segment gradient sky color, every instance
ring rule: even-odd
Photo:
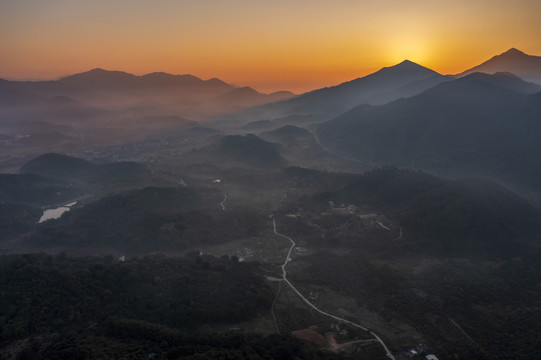
[[[192,74],[202,78],[219,77],[225,81],[239,85],[249,85],[266,92],[284,89],[301,92],[350,80],[408,59],[444,74],[461,72],[513,47],[530,54],[541,55],[541,0],[245,0],[0,0],[0,77],[14,79],[51,79],[99,67],[110,70],[121,70],[140,75],[156,71],[178,74]]]

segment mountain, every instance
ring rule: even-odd
[[[532,94],[541,91],[541,86],[531,82],[527,82],[515,75],[509,72],[497,72],[492,75],[480,72],[470,74],[471,78],[477,81],[484,82],[496,86],[511,90],[518,93],[525,94]]]
[[[316,90],[282,101],[265,105],[228,117],[219,119],[223,122],[229,121],[237,123],[239,118],[247,121],[268,120],[286,117],[292,115],[313,116],[315,121],[327,120],[361,104],[383,104],[404,97],[412,96],[438,84],[452,79],[436,72],[410,61],[406,60],[397,65],[383,68],[372,74],[337,85]]]
[[[69,76],[59,79],[58,82],[62,84],[67,84],[99,92],[110,93],[124,93],[127,95],[134,95],[138,93],[144,93],[149,94],[153,92],[170,91],[191,91],[190,95],[199,94],[204,94],[209,97],[219,95],[231,90],[234,87],[218,79],[203,80],[191,75],[173,75],[165,73],[155,73],[139,76],[120,71],[110,71],[97,68],[90,71]]]
[[[420,82],[427,82],[426,86],[420,86],[421,89],[433,86],[438,83],[448,80],[448,78],[434,71],[407,60],[391,67],[386,67],[370,75],[334,86],[317,90],[304,94],[289,101],[295,112],[306,113],[320,113],[335,114],[340,113],[360,104],[382,104],[403,97],[414,95],[407,90],[409,85]],[[419,87],[413,91],[420,91]]]
[[[95,107],[88,106],[66,94],[71,94],[78,96],[79,92],[74,89],[69,89],[62,86],[56,87],[50,86],[48,82],[22,82],[0,81],[0,115],[10,119],[26,122],[34,120],[45,121],[52,120],[52,122],[67,120],[71,122],[75,120],[94,118],[105,114],[107,112]]]
[[[64,84],[68,84],[90,88],[114,88],[112,89],[136,85],[137,77],[134,75],[120,71],[108,71],[100,68],[96,68],[89,71],[64,77],[58,80],[59,83]]]
[[[541,172],[541,160],[538,156],[541,152],[541,145],[538,140],[541,136],[541,93],[530,94],[522,92],[531,90],[531,85],[509,74],[492,75],[475,73],[454,81],[443,83],[416,96],[380,106],[360,106],[320,126],[317,134],[324,145],[339,152],[353,156],[361,160],[378,164],[388,164],[418,168],[446,176],[493,176],[501,181],[509,182],[517,186],[525,186],[541,196],[541,184],[538,180]]]
[[[283,91],[270,94],[262,94],[249,87],[236,87],[216,78],[204,80],[192,75],[174,75],[162,72],[156,72],[140,76],[121,71],[111,71],[98,68],[89,71],[64,77],[54,81],[9,81],[0,79],[0,93],[3,98],[0,102],[22,104],[44,98],[48,99],[69,98],[80,103],[108,110],[125,111],[135,110],[139,114],[167,116],[173,114],[192,119],[203,118],[284,99],[294,96],[291,92]],[[56,105],[66,106],[66,102],[56,101]]]
[[[24,106],[28,104],[43,104],[47,101],[45,99],[39,96],[30,94],[20,90],[12,87],[9,81],[2,80],[0,83],[0,104],[2,109],[20,106]]]
[[[214,100],[218,105],[230,107],[233,110],[238,110],[238,108],[245,108],[285,99],[292,97],[295,94],[285,91],[281,91],[270,94],[264,94],[257,91],[250,87],[247,86],[234,89],[217,98]]]
[[[523,52],[514,48],[512,48],[507,51],[499,55],[497,55],[479,65],[472,68],[461,73],[455,76],[460,77],[465,76],[474,72],[482,72],[492,74],[498,72],[510,72],[520,77],[525,80],[536,83],[541,85],[541,56],[535,56],[526,54]]]

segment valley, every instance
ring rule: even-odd
[[[0,127],[2,154],[0,181],[0,326],[0,359],[110,358],[201,359],[212,358],[271,359],[423,359],[432,356],[442,359],[536,359],[539,355],[541,272],[541,222],[538,148],[541,86],[498,69],[496,74],[470,73],[457,76],[442,75],[407,60],[359,79],[295,96],[290,93],[263,94],[218,80],[157,73],[140,76],[98,69],[49,82],[0,82],[3,98]],[[530,55],[510,51],[498,56],[524,59]],[[53,209],[67,210],[46,221],[42,216]]]

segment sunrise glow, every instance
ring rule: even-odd
[[[188,73],[204,78],[219,77],[225,81],[241,85],[251,85],[262,91],[286,89],[301,92],[355,78],[408,59],[443,73],[458,73],[514,46],[532,55],[541,53],[539,38],[541,27],[538,17],[541,12],[541,3],[528,0],[511,1],[410,1],[314,1],[304,0],[292,1],[214,0],[182,1],[160,0],[150,2],[141,0],[90,1],[38,0],[3,0],[0,4],[0,77],[16,79],[49,79],[98,67],[140,74],[158,71],[180,74]]]

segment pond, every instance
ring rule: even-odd
[[[77,202],[75,201],[56,208],[46,209],[43,213],[39,221],[39,223],[52,219],[56,219],[58,218],[64,213],[70,210],[72,206],[76,204]]]

